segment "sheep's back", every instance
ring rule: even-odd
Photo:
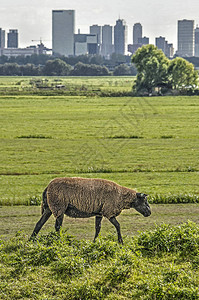
[[[89,214],[103,212],[106,216],[106,211],[113,211],[113,207],[114,208],[119,196],[118,189],[118,185],[111,181],[100,179],[90,179],[80,178],[57,178],[51,181],[48,187],[47,192],[47,198],[48,204],[51,210],[55,217],[56,217],[65,212],[69,204],[70,204],[80,211],[85,212]]]

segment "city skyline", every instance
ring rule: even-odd
[[[196,26],[199,22],[199,1],[193,0],[183,4],[180,0],[174,1],[168,0],[167,2],[156,0],[149,4],[146,0],[140,0],[138,4],[128,0],[124,0],[122,3],[117,0],[108,2],[103,0],[97,2],[89,0],[85,3],[80,2],[80,0],[75,0],[72,5],[64,1],[60,0],[55,3],[51,0],[40,1],[36,0],[27,6],[27,1],[23,0],[2,0],[0,11],[1,20],[0,27],[8,31],[10,28],[19,30],[19,41],[21,48],[30,45],[32,40],[39,40],[41,38],[48,47],[52,47],[52,10],[57,9],[72,9],[76,11],[76,16],[75,33],[80,29],[82,33],[89,33],[89,26],[96,24],[102,25],[109,24],[113,26],[118,18],[124,19],[128,27],[128,43],[132,43],[132,32],[134,23],[141,23],[143,27],[143,35],[150,37],[150,43],[155,43],[155,37],[160,36],[165,36],[174,45],[175,51],[177,48],[177,21],[183,19],[188,19],[195,20]]]

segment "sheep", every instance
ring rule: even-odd
[[[43,192],[42,215],[40,219],[37,223],[30,238],[34,238],[48,219],[53,214],[56,219],[55,226],[55,230],[59,232],[60,228],[62,225],[64,214],[73,218],[86,218],[95,216],[95,230],[94,243],[100,232],[102,218],[105,217],[114,225],[117,231],[118,239],[119,243],[123,244],[120,228],[120,225],[116,219],[123,209],[128,209],[133,208],[146,217],[151,215],[151,210],[147,201],[147,194],[138,193],[132,189],[124,187],[112,181],[101,179],[97,179],[74,177],[65,177],[61,178],[56,178],[52,180]]]

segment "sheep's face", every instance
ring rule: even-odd
[[[151,215],[151,210],[149,204],[147,200],[147,195],[142,193],[136,193],[136,198],[132,204],[132,207],[135,209],[145,217],[147,217]]]

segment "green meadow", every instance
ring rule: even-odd
[[[32,198],[40,196],[44,188],[52,178],[59,176],[77,176],[106,178],[148,194],[152,197],[156,195],[187,195],[198,196],[199,192],[198,180],[199,162],[199,145],[198,141],[199,127],[199,97],[153,97],[149,98],[123,97],[111,97],[60,95],[54,96],[42,95],[32,95],[30,89],[26,95],[20,95],[20,91],[15,95],[0,95],[0,150],[1,154],[0,169],[0,205],[29,204]],[[133,79],[128,77],[120,78],[103,78],[66,78],[60,79],[67,84],[75,86],[99,87],[109,90],[110,86],[114,89],[121,87],[130,91]],[[19,81],[29,83],[31,78],[2,78],[0,83],[10,89],[19,86]]]

